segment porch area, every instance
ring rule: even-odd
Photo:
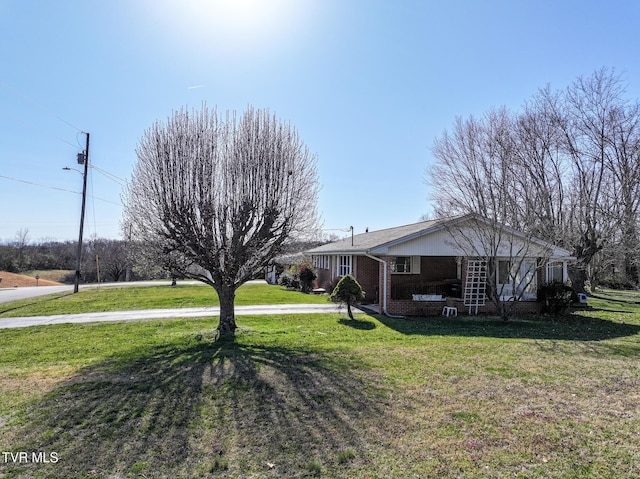
[[[441,314],[448,298],[450,302],[455,301],[455,306],[462,310],[462,289],[463,285],[462,272],[462,258],[450,256],[420,256],[418,257],[395,257],[391,264],[390,285],[390,292],[388,308],[392,314],[409,315],[437,315]]]

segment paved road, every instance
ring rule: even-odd
[[[22,299],[26,299],[45,295],[61,293],[69,291],[73,291],[73,286],[66,285],[62,286],[42,286],[36,287],[4,288],[0,288],[0,303],[8,302]]]
[[[219,307],[204,307],[198,308],[163,309],[89,313],[11,318],[0,318],[0,328],[16,328],[43,325],[111,321],[126,321],[146,319],[162,319],[219,316]],[[236,306],[235,311],[236,316],[247,315],[282,314],[340,313],[344,313],[346,309],[334,304],[289,304],[287,305],[270,305]],[[354,312],[362,312],[359,310],[354,308]]]

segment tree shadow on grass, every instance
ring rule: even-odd
[[[427,317],[390,318],[385,316],[376,315],[377,319],[386,326],[406,335],[431,335],[528,339],[575,340],[582,341],[600,341],[617,338],[633,336],[640,333],[640,325],[613,322],[586,315],[569,315],[562,318],[546,319],[539,318],[523,319],[515,319],[505,322],[498,318],[489,316]]]
[[[348,326],[355,329],[362,330],[372,330],[376,328],[376,324],[374,322],[366,320],[354,319],[341,318],[338,322],[342,325]]]
[[[342,465],[339,460],[341,451],[353,450],[358,461],[363,462],[371,452],[384,417],[379,400],[385,394],[371,382],[355,359],[322,355],[314,351],[272,346],[259,346],[230,342],[192,341],[188,343],[167,345],[150,351],[112,359],[85,368],[21,413],[15,436],[23,438],[10,447],[10,451],[39,451],[48,454],[55,452],[60,459],[55,463],[0,464],[8,477],[63,478],[188,477],[270,475],[292,477],[303,475],[310,462],[315,461],[338,477]]]
[[[17,306],[8,307],[18,301],[24,301],[20,300],[13,301],[7,304],[0,303],[0,319],[2,319],[1,315],[8,312],[17,311],[22,309],[26,309],[34,305],[40,304],[41,305],[50,302],[55,301],[70,295],[73,293],[67,292],[61,293],[48,295],[44,297],[32,298],[34,300],[31,302],[27,302],[21,303]]]

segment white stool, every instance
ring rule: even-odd
[[[448,306],[444,306],[442,313],[444,316],[448,317],[452,315],[453,316],[457,316],[457,311],[458,313],[457,307]]]

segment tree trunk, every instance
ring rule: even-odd
[[[353,314],[351,308],[351,302],[349,301],[347,301],[347,312],[350,319],[352,320],[354,319]]]
[[[586,272],[583,266],[578,264],[573,264],[569,266],[567,271],[572,287],[576,293],[585,293],[586,291],[585,287],[586,279]]]
[[[508,322],[510,318],[510,313],[509,309],[503,300],[500,303],[500,316],[502,321],[504,322]]]
[[[235,320],[234,302],[235,300],[235,286],[221,285],[216,288],[219,297],[220,307],[220,311],[219,324],[217,328],[220,338],[228,337],[232,337],[237,328]]]

